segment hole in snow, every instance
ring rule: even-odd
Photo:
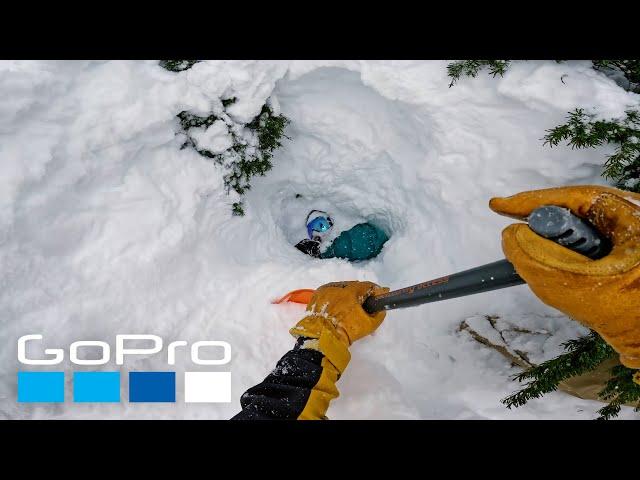
[[[344,258],[351,261],[369,260],[377,257],[384,245],[390,237],[390,229],[388,223],[383,217],[377,218],[373,215],[365,216],[358,212],[354,205],[341,204],[326,198],[305,196],[297,192],[287,201],[283,201],[282,215],[280,224],[289,244],[299,247],[299,251],[323,258]],[[309,236],[310,231],[307,227],[308,221],[323,217],[329,217],[332,225],[325,231],[311,231],[312,240]]]
[[[359,224],[367,223],[382,231],[390,240],[382,249],[383,254],[393,246],[395,237],[402,238],[409,224],[415,224],[415,216],[424,221],[440,214],[437,208],[408,209],[407,204],[435,203],[440,192],[439,180],[431,178],[429,169],[420,167],[425,163],[425,147],[431,143],[431,130],[428,117],[416,115],[415,106],[389,99],[364,84],[359,74],[342,69],[328,68],[315,70],[298,78],[281,80],[275,92],[283,114],[292,121],[286,132],[290,139],[275,153],[273,170],[255,184],[247,196],[248,209],[253,220],[263,223],[263,239],[273,248],[276,244],[294,255],[304,255],[293,248],[302,240],[307,239],[306,218],[312,210],[325,211],[332,217],[334,225],[322,240],[326,246],[342,233]],[[413,165],[409,173],[400,167],[404,162]],[[273,226],[277,237],[266,237]]]

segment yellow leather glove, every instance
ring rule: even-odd
[[[349,346],[355,341],[375,331],[383,321],[386,315],[386,310],[370,315],[363,310],[362,304],[367,297],[388,292],[388,288],[381,287],[371,282],[346,281],[329,283],[317,288],[307,307],[308,314],[289,332],[296,337],[303,336],[309,338],[318,338],[323,330],[328,330],[335,334],[340,341]]]
[[[611,240],[614,249],[606,256],[598,260],[592,260],[537,235],[526,224],[513,224],[504,229],[502,236],[502,247],[507,258],[536,295],[544,302],[596,331],[619,353],[621,363],[630,368],[640,369],[640,195],[612,188],[597,186],[574,186],[525,192],[506,198],[492,198],[490,208],[499,214],[523,220],[536,208],[545,205],[555,205],[568,208],[575,214],[590,221],[599,231]],[[640,375],[636,375],[636,381],[640,382]]]
[[[306,342],[305,348],[310,348],[321,351],[337,369],[339,373],[343,372],[350,360],[350,355],[348,348],[353,342],[373,332],[382,322],[387,312],[382,311],[372,315],[367,314],[362,308],[362,304],[368,296],[389,292],[389,288],[383,288],[371,282],[347,281],[324,284],[316,290],[307,307],[307,315],[289,331],[295,337],[304,337],[315,340]]]
[[[348,347],[355,341],[373,332],[382,322],[386,314],[385,310],[369,316],[363,309],[362,304],[368,296],[389,292],[389,288],[383,288],[371,282],[348,281],[325,284],[316,290],[307,307],[307,315],[289,331],[295,337],[307,338],[302,347],[323,352],[322,374],[310,394],[306,404],[298,419],[325,419],[330,401],[340,395],[335,385],[351,359]]]

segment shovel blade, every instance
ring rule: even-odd
[[[286,294],[280,298],[276,300],[272,301],[272,304],[280,304],[285,302],[289,302],[302,304],[307,305],[310,301],[315,291],[316,290],[310,289],[300,289],[291,291]]]

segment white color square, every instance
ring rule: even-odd
[[[185,402],[190,403],[231,403],[231,372],[185,372]]]

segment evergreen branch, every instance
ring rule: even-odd
[[[609,404],[598,410],[599,420],[608,420],[617,416],[624,404],[638,402],[635,411],[640,411],[640,385],[634,382],[633,377],[636,371],[621,365],[617,365],[611,369],[611,377],[607,382],[604,388],[598,395],[604,400],[610,400]]]
[[[160,60],[159,65],[164,69],[175,72],[180,72],[186,70],[190,68],[201,60]]]
[[[556,390],[560,382],[574,376],[582,374],[592,370],[606,359],[611,357],[615,352],[597,333],[592,331],[589,335],[574,340],[570,340],[562,344],[566,353],[517,374],[513,378],[518,381],[530,380],[522,389],[501,400],[509,408],[522,406],[532,399],[541,397],[545,394]]]
[[[591,148],[606,144],[611,144],[615,145],[614,153],[608,156],[603,166],[603,177],[612,180],[621,188],[639,191],[640,187],[640,110],[627,110],[625,118],[613,120],[596,120],[594,115],[585,113],[583,109],[577,109],[569,114],[566,123],[548,130],[544,138],[544,144],[553,147],[564,141],[573,148]]]
[[[447,65],[448,76],[452,79],[448,87],[452,87],[461,77],[466,76],[474,78],[478,75],[479,71],[486,68],[490,71],[488,73],[494,77],[498,75],[503,76],[510,64],[510,60],[457,60]]]
[[[592,60],[593,66],[596,70],[608,70],[606,69],[616,70],[623,74],[631,86],[631,83],[640,84],[640,60]]]
[[[226,114],[217,115],[213,114],[203,117],[184,111],[177,115],[181,128],[187,139],[181,148],[191,147],[195,149],[197,153],[225,167],[227,171],[223,177],[225,187],[228,193],[232,190],[242,197],[251,187],[251,178],[257,176],[264,176],[273,166],[271,161],[274,150],[282,146],[281,138],[288,138],[284,133],[285,128],[290,122],[284,115],[275,115],[271,108],[265,104],[258,115],[250,122],[243,126],[255,135],[257,145],[249,147],[246,140],[238,136],[235,132],[228,128],[228,132],[234,144],[224,152],[216,153],[206,149],[199,149],[189,134],[191,128],[208,128],[220,119],[229,126],[231,121]],[[232,214],[237,215],[244,215],[244,208],[242,200],[232,204]],[[223,108],[228,107],[238,100],[234,97],[229,99],[222,99]]]

